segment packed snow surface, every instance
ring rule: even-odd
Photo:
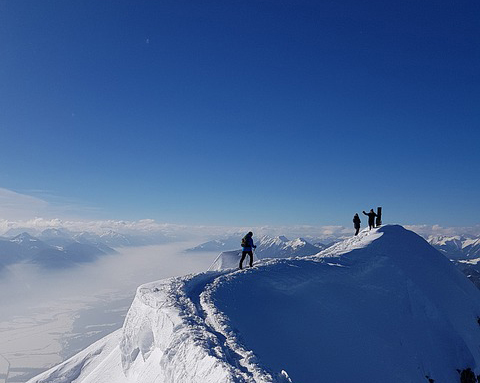
[[[480,292],[442,255],[416,234],[398,226],[386,226],[372,231],[367,230],[314,256],[260,261],[251,268],[242,270],[230,269],[168,279],[144,285],[139,288],[122,330],[98,342],[71,359],[33,379],[30,383],[149,383],[172,382],[192,383],[225,382],[316,382],[341,383],[428,382],[427,377],[437,382],[459,382],[459,370],[469,368],[480,374],[480,327],[477,321],[480,314]]]

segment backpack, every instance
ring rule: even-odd
[[[248,235],[247,237],[247,235],[243,237],[241,243],[241,247],[249,247]]]

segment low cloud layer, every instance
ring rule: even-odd
[[[34,233],[53,228],[60,229],[65,229],[74,232],[90,232],[99,234],[104,233],[109,231],[113,231],[124,234],[139,234],[158,233],[174,235],[187,229],[187,226],[158,223],[151,219],[147,219],[135,221],[113,220],[69,220],[57,218],[42,218],[36,217],[29,219],[20,219],[14,220],[4,219],[0,219],[0,234],[4,234],[13,229],[28,229]]]
[[[48,270],[29,264],[19,264],[10,266],[0,272],[0,359],[3,355],[8,365],[23,376],[17,381],[25,381],[36,369],[40,372],[75,354],[97,340],[120,327],[135,294],[137,287],[145,283],[170,277],[184,275],[189,273],[206,271],[216,257],[216,253],[204,253],[186,254],[183,250],[195,243],[175,243],[172,244],[121,249],[120,253],[105,256],[93,263],[62,270]],[[4,372],[0,364],[0,373]]]
[[[0,219],[0,235],[8,234],[10,230],[25,229],[34,235],[51,228],[64,229],[74,232],[89,232],[100,234],[111,231],[123,234],[140,235],[163,235],[176,240],[202,240],[215,239],[222,236],[241,235],[251,230],[258,237],[264,235],[276,236],[283,235],[293,239],[298,237],[322,239],[340,238],[351,235],[353,229],[349,227],[331,225],[323,226],[311,226],[307,225],[285,226],[236,227],[214,226],[193,226],[163,223],[159,223],[152,219],[146,219],[134,221],[116,220],[68,220],[56,218],[37,218],[27,219]],[[411,225],[405,224],[406,228],[414,231],[421,235],[469,235],[476,236],[480,235],[480,225],[469,227],[443,227],[439,225]]]
[[[130,248],[126,248],[115,254],[106,256],[93,263],[62,270],[45,270],[33,265],[19,264],[9,267],[0,274],[0,304],[2,308],[0,315],[0,321],[5,320],[7,316],[17,315],[24,311],[32,305],[44,304],[50,301],[85,299],[91,299],[96,296],[113,292],[132,296],[139,285],[155,280],[207,270],[217,254],[213,253],[186,254],[183,250],[194,245],[194,242]]]

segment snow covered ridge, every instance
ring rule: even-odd
[[[150,383],[171,382],[194,383],[223,382],[309,382],[350,383],[419,382],[460,382],[459,370],[472,369],[476,375],[480,374],[480,327],[477,321],[480,314],[480,292],[443,256],[418,235],[399,226],[387,226],[370,231],[366,230],[313,256],[259,261],[254,267],[240,271],[236,269],[209,272],[164,280],[140,286],[127,317],[121,334],[115,333],[91,346],[71,359],[31,380],[30,383]]]

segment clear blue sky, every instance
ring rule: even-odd
[[[472,225],[480,223],[480,44],[480,3],[476,1],[387,1],[381,0],[289,1],[267,0],[250,1],[34,0],[0,0],[0,187],[22,193],[47,195],[98,208],[97,216],[115,219],[153,219],[175,223],[243,225],[276,224],[350,224],[353,213],[383,205],[387,221],[414,224]]]

